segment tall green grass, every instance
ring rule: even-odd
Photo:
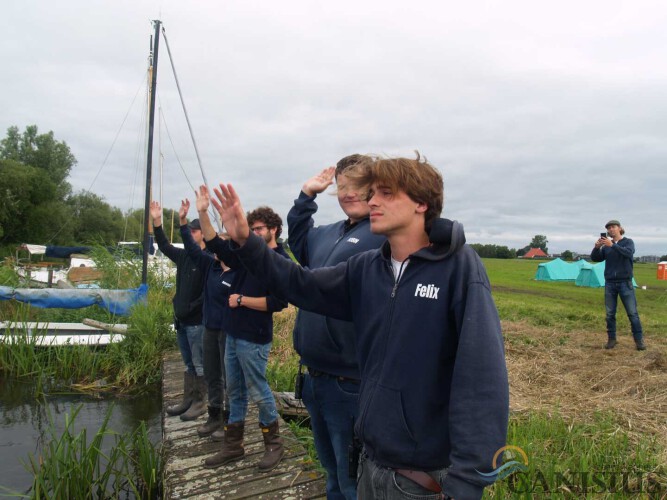
[[[497,482],[485,492],[485,498],[548,499],[584,499],[661,498],[667,494],[667,469],[660,459],[662,450],[655,437],[647,436],[638,441],[629,439],[628,435],[621,430],[612,414],[597,414],[592,421],[571,423],[562,418],[556,410],[550,414],[537,412],[511,416],[507,444],[523,449],[529,459],[526,472],[517,472]],[[521,454],[514,452],[512,457],[505,456],[505,462],[512,459],[522,462]]]
[[[37,456],[31,455],[25,466],[34,478],[29,496],[34,499],[117,498],[130,494],[135,498],[155,499],[160,497],[160,483],[163,467],[163,456],[160,448],[153,445],[148,436],[146,427],[143,422],[133,433],[119,434],[111,430],[108,425],[113,409],[111,405],[100,427],[90,440],[85,428],[78,433],[74,431],[75,419],[83,406],[79,404],[70,415],[65,415],[65,430],[57,432],[53,417],[49,415],[48,437],[43,443]]]
[[[41,387],[47,390],[53,387],[73,387],[77,389],[136,391],[159,380],[161,362],[164,352],[175,347],[175,336],[170,328],[173,321],[171,298],[173,291],[165,277],[151,271],[149,275],[149,290],[146,303],[135,304],[129,317],[117,317],[96,306],[74,310],[39,309],[13,301],[0,302],[0,311],[3,319],[12,321],[20,325],[27,322],[77,322],[85,318],[97,319],[109,323],[128,323],[128,332],[124,339],[105,348],[82,346],[56,346],[44,348],[38,346],[38,336],[29,336],[20,328],[14,332],[13,344],[0,343],[0,370],[18,377],[35,377],[42,381]],[[103,285],[123,288],[137,285],[140,280],[141,268],[139,263],[129,260],[119,260],[105,251],[96,250],[94,255],[100,269],[104,271]],[[1,265],[0,279],[11,282],[13,270]]]

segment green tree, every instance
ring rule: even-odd
[[[570,262],[573,258],[573,252],[572,252],[568,250],[564,250],[566,251],[562,252],[561,256],[563,260],[570,260]]]
[[[0,160],[0,227],[2,242],[10,243],[37,242],[36,234],[40,234],[44,231],[53,231],[53,227],[58,225],[58,216],[63,214],[56,196],[57,187],[40,169],[12,160]],[[43,204],[48,204],[49,210],[37,210]]]
[[[111,206],[100,196],[90,192],[82,191],[69,197],[67,202],[72,222],[72,237],[75,243],[82,244],[92,244],[115,245],[122,237],[124,226],[124,220],[122,212],[117,208]]]
[[[548,240],[546,236],[544,235],[535,235],[529,245],[532,248],[539,248],[543,250],[544,252],[548,254],[548,247],[547,249]]]
[[[72,168],[76,163],[76,159],[65,142],[56,140],[52,131],[45,134],[39,134],[37,125],[29,125],[21,135],[17,126],[8,127],[7,135],[0,143],[0,159],[13,160],[43,170],[51,181],[57,186],[57,198],[63,200],[71,191],[71,187],[67,181]]]

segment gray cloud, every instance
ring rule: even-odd
[[[635,240],[638,254],[667,254],[663,197],[667,103],[664,97],[667,67],[662,63],[667,9],[661,2],[561,2],[550,5],[526,1],[498,3],[479,1],[446,5],[433,1],[342,1],[324,5],[303,0],[280,2],[101,2],[27,0],[6,5],[1,19],[0,128],[36,124],[68,143],[79,161],[71,180],[76,190],[90,187],[138,90],[139,94],[107,162],[92,190],[123,209],[143,203],[142,174],[145,119],[145,69],[151,28],[148,20],[162,17],[209,182],[234,182],[247,208],[267,203],[285,215],[305,178],[353,151],[409,156],[416,148],[444,173],[446,196],[445,215],[465,223],[469,241],[524,247],[536,233],[548,235],[551,251],[588,251],[605,220],[618,217]],[[177,153],[190,180],[197,186],[201,181],[163,43],[158,76],[160,104]],[[191,191],[163,129],[159,139],[164,156],[164,204],[175,207]],[[340,217],[334,197],[321,197],[320,224]]]

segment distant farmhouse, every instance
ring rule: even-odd
[[[534,258],[540,259],[544,259],[548,258],[548,256],[542,249],[538,248],[530,248],[530,250],[523,255],[522,258],[527,259],[536,259]]]

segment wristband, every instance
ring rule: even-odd
[[[241,293],[237,298],[237,304],[238,306],[242,306],[242,300],[243,296]]]

